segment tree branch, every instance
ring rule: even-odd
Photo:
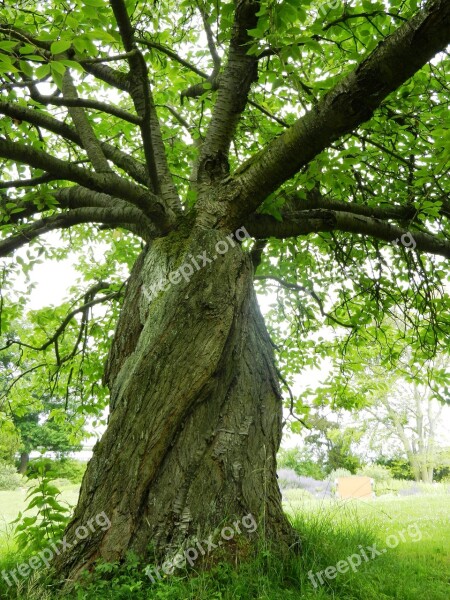
[[[208,184],[212,181],[221,178],[228,173],[229,169],[227,158],[231,141],[239,119],[246,106],[251,84],[257,80],[257,58],[247,54],[248,43],[252,41],[247,31],[256,27],[258,19],[256,15],[259,9],[259,2],[251,0],[240,0],[236,5],[234,21],[228,55],[228,60],[223,73],[220,77],[218,93],[212,116],[205,139],[199,161],[198,178],[200,183],[204,182]]]
[[[126,217],[123,222],[132,222],[138,224],[153,236],[156,236],[157,232],[151,220],[142,213],[142,211],[126,201],[100,192],[96,192],[81,186],[61,187],[51,192],[51,193],[61,209],[90,208],[100,208],[111,209],[114,211],[122,211]],[[14,224],[39,213],[43,213],[54,208],[39,203],[39,197],[37,194],[35,200],[19,201],[15,204],[17,208],[22,210],[9,214],[5,204],[15,202],[6,196],[4,198],[0,196],[0,208],[7,217],[7,224]]]
[[[58,339],[65,330],[70,321],[78,314],[82,312],[84,316],[89,309],[98,304],[103,303],[112,299],[119,298],[123,293],[122,288],[117,291],[105,295],[95,299],[96,294],[100,291],[106,289],[111,285],[107,282],[101,281],[92,286],[84,295],[84,304],[68,313],[52,336],[40,346],[35,346],[14,339],[8,340],[8,342],[4,348],[0,348],[0,351],[4,350],[14,345],[28,348],[37,351],[44,351],[52,345],[57,345]]]
[[[90,59],[84,60],[75,58],[84,69],[90,74],[115,88],[125,92],[130,92],[130,83],[127,74],[113,69],[107,65],[96,63],[92,63]]]
[[[69,57],[78,61],[85,69],[90,74],[116,88],[126,92],[129,91],[129,83],[127,75],[108,66],[89,59],[83,60],[76,57]],[[0,33],[3,33],[22,43],[30,44],[41,50],[40,54],[49,60],[52,60],[51,47],[52,41],[38,40],[27,32],[7,23],[0,23]]]
[[[129,76],[130,85],[129,89],[137,114],[141,119],[140,128],[147,167],[154,192],[162,198],[166,207],[176,214],[181,212],[181,203],[168,167],[167,158],[163,140],[150,86],[146,62],[142,54],[137,48],[134,38],[134,33],[124,0],[109,0],[116,20],[125,50],[130,55],[128,61],[130,69]]]
[[[28,122],[38,127],[42,127],[83,148],[81,140],[75,129],[66,124],[61,122],[40,110],[27,108],[19,105],[0,101],[0,114],[4,114],[12,118]],[[144,185],[148,186],[148,178],[145,165],[134,159],[114,146],[111,145],[106,142],[100,142],[102,150],[107,158],[138,182]]]
[[[129,229],[129,224],[134,225],[130,231],[136,232],[138,229],[142,238],[149,242],[152,237],[151,232],[127,210],[111,208],[79,208],[63,213],[44,218],[22,227],[20,232],[5,239],[0,242],[0,257],[6,257],[21,247],[29,243],[36,238],[56,229],[63,229],[71,227],[78,224],[87,223],[101,223]]]
[[[83,108],[78,108],[72,105],[68,110],[77,131],[83,144],[85,150],[95,170],[100,173],[111,173],[112,171],[102,150],[99,142],[89,121]],[[63,100],[74,101],[78,100],[78,94],[68,67],[63,77],[62,82]]]
[[[197,5],[202,18],[203,23],[207,39],[208,46],[213,61],[214,67],[214,73],[218,73],[220,69],[221,65],[221,59],[217,51],[216,45],[214,39],[213,33],[210,25],[208,21],[208,15],[202,2],[198,0]]]
[[[281,239],[327,231],[341,231],[369,236],[376,239],[399,244],[402,237],[406,235],[412,236],[417,249],[425,252],[450,258],[450,242],[431,234],[405,229],[374,217],[368,217],[347,212],[323,209],[301,211],[287,215],[288,220],[280,222],[270,215],[260,214],[254,214],[244,225],[252,237],[259,239],[273,237]]]
[[[31,95],[34,100],[44,105],[52,105],[57,106],[83,108],[97,110],[113,116],[136,125],[140,125],[142,121],[141,118],[127,111],[96,100],[75,97],[71,98],[67,97],[62,98],[58,98],[54,96],[44,96],[34,91]]]
[[[231,212],[224,219],[228,219],[227,225],[231,227],[242,222],[246,216],[254,212],[264,199],[343,134],[348,133],[370,118],[383,100],[412,76],[440,51],[450,43],[450,3],[446,0],[428,0],[423,10],[377,45],[374,51],[337,85],[308,113],[296,121],[292,127],[269,143],[261,152],[242,165],[226,183],[229,187]]]
[[[146,190],[138,187],[112,173],[94,173],[56,158],[45,152],[36,150],[32,147],[0,138],[0,156],[27,164],[35,168],[49,172],[56,179],[68,180],[95,191],[103,191],[128,201],[139,208],[163,231],[168,231],[172,225],[171,217],[166,213],[158,198]]]
[[[137,43],[141,44],[151,49],[154,49],[164,54],[187,69],[197,74],[203,79],[208,79],[208,74],[203,71],[181,57],[176,53],[162,44],[141,38],[137,38]]]
[[[0,189],[18,188],[25,187],[33,187],[39,185],[43,183],[47,183],[53,181],[54,179],[50,174],[46,173],[47,174],[29,179],[16,180],[8,181],[0,181]]]

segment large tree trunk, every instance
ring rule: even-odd
[[[286,550],[295,542],[294,533],[283,512],[276,477],[276,455],[281,439],[282,405],[271,344],[253,290],[253,266],[249,255],[218,231],[195,227],[191,235],[173,234],[156,241],[140,256],[133,270],[106,370],[106,379],[110,388],[112,409],[107,430],[95,449],[82,484],[80,499],[67,533],[68,542],[75,540],[77,527],[84,525],[104,511],[111,522],[108,531],[96,531],[56,559],[55,566],[62,575],[73,578],[99,557],[110,561],[122,559],[129,549],[143,556],[150,545],[158,560],[163,561],[194,539],[205,540],[215,531],[251,512],[258,524],[258,532],[276,543],[278,548]],[[149,287],[187,263],[194,272],[189,281],[171,285],[150,302],[148,296]],[[203,260],[201,255],[215,260],[201,268]]]

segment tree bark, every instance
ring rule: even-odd
[[[104,511],[113,525],[106,531],[96,531],[85,540],[78,540],[75,549],[56,558],[56,571],[72,580],[100,557],[108,561],[121,560],[130,549],[143,557],[151,544],[154,560],[165,561],[195,540],[205,540],[216,530],[251,512],[257,522],[259,534],[274,542],[280,550],[287,551],[297,540],[282,510],[281,497],[276,478],[276,455],[281,439],[282,405],[271,343],[260,312],[253,287],[253,268],[250,256],[237,243],[216,230],[194,227],[191,234],[173,233],[156,241],[142,253],[133,270],[106,369],[105,378],[111,390],[111,413],[107,430],[95,449],[82,484],[79,503],[66,533],[69,542],[75,540],[77,528]],[[187,281],[171,285],[149,302],[149,288],[180,267],[193,272]],[[202,266],[202,256],[214,260],[198,270],[194,264]]]

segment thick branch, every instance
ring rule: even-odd
[[[6,257],[21,247],[29,243],[38,237],[44,235],[52,230],[68,228],[78,224],[87,223],[97,223],[108,224],[117,227],[122,227],[131,231],[136,232],[136,227],[140,228],[140,236],[149,241],[151,238],[151,233],[138,221],[126,211],[120,209],[104,208],[90,208],[79,208],[63,213],[44,218],[22,227],[20,232],[1,241],[0,242],[0,257]],[[128,227],[129,223],[135,226],[131,229]]]
[[[82,142],[85,150],[95,170],[100,173],[108,173],[112,172],[107,160],[102,150],[99,142],[89,121],[83,108],[73,106],[69,108],[69,113]],[[64,96],[64,100],[70,101],[74,101],[78,100],[78,94],[69,69],[66,69],[63,79],[62,87]]]
[[[290,237],[294,237],[327,231],[340,231],[368,236],[376,239],[399,244],[402,237],[408,235],[413,237],[415,248],[425,252],[450,258],[450,242],[430,234],[408,230],[376,218],[352,214],[348,212],[320,209],[301,211],[287,215],[287,220],[281,222],[268,215],[262,214],[255,214],[247,221],[245,225],[250,235],[258,239],[273,237],[282,239]]]
[[[327,209],[346,212],[353,214],[376,218],[385,220],[389,219],[406,221],[413,219],[417,213],[417,209],[413,206],[407,206],[393,205],[388,203],[378,206],[371,206],[360,204],[353,202],[344,202],[331,199],[324,196],[316,190],[312,190],[305,199],[294,194],[286,197],[287,205],[294,211],[300,211],[314,209]]]
[[[130,54],[128,61],[130,67],[129,80],[130,84],[129,91],[137,113],[141,120],[140,127],[145,158],[152,186],[155,193],[161,196],[167,207],[176,213],[181,211],[181,204],[168,167],[167,158],[159,123],[151,91],[146,62],[142,54],[137,48],[134,38],[134,32],[124,0],[109,0],[116,20],[125,50]]]
[[[307,114],[295,122],[293,126],[266,146],[261,152],[245,163],[228,182],[233,198],[230,203],[232,226],[243,221],[247,215],[253,213],[264,199],[343,134],[348,133],[370,118],[383,100],[412,76],[434,56],[450,43],[450,3],[446,0],[428,0],[423,10],[380,43],[372,53],[352,72],[336,86]]]
[[[123,212],[126,217],[124,221],[134,222],[140,225],[148,231],[156,235],[156,230],[151,220],[146,217],[138,208],[124,200],[100,192],[96,192],[80,186],[72,186],[57,189],[51,192],[53,196],[58,203],[60,208],[64,209],[87,208],[105,208]],[[5,205],[14,201],[6,196],[0,196],[0,208],[5,216],[8,216],[7,223],[12,224],[17,223],[36,214],[44,213],[50,208],[39,203],[39,194],[37,193],[34,202],[33,200],[21,201],[16,201],[16,208],[22,209],[18,212],[15,212],[8,215],[8,211]],[[54,210],[53,206],[50,210]]]
[[[158,198],[146,190],[134,185],[112,173],[104,174],[96,174],[56,158],[47,153],[22,144],[16,143],[0,138],[0,156],[30,165],[35,168],[49,172],[55,178],[71,181],[89,189],[106,192],[112,195],[124,199],[140,208],[161,230],[166,231],[171,227],[170,219],[166,214]]]
[[[66,124],[61,122],[40,110],[27,108],[19,105],[0,101],[0,114],[4,114],[14,119],[28,122],[52,132],[71,142],[83,147],[81,140],[75,129]],[[134,159],[117,148],[106,142],[101,142],[102,149],[106,157],[138,182],[144,185],[148,185],[148,178],[145,165]]]
[[[251,0],[242,0],[236,3],[234,22],[228,56],[228,61],[223,73],[220,77],[218,95],[201,153],[198,174],[199,182],[206,182],[223,177],[229,170],[227,158],[231,141],[239,119],[247,104],[251,84],[257,80],[257,58],[247,54],[248,44],[252,41],[247,31],[256,27],[259,2]]]
[[[129,81],[126,74],[120,71],[113,69],[107,65],[96,63],[92,63],[89,58],[86,60],[78,59],[78,61],[88,73],[110,85],[125,92],[129,92]]]

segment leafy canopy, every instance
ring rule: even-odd
[[[108,396],[101,386],[101,373],[123,294],[123,283],[143,244],[176,229],[187,218],[200,218],[211,201],[217,216],[214,225],[231,229],[245,224],[255,240],[254,253],[260,262],[256,276],[258,292],[271,296],[268,324],[278,350],[279,368],[287,386],[295,373],[345,351],[349,345],[377,344],[383,361],[394,365],[406,345],[414,349],[414,360],[426,361],[444,344],[449,318],[447,259],[450,255],[449,202],[448,60],[444,49],[449,42],[449,7],[443,0],[399,0],[316,3],[308,0],[141,2],[113,0],[20,1],[0,9],[0,256],[15,255],[5,261],[2,273],[1,332],[5,349],[20,349],[19,365],[43,365],[38,385],[78,398],[83,414],[101,415]],[[27,292],[14,293],[18,278],[44,260],[60,260],[75,253],[79,276],[65,304],[27,313]],[[337,337],[331,338],[325,327],[336,329]],[[219,218],[219,200],[226,210]]]

